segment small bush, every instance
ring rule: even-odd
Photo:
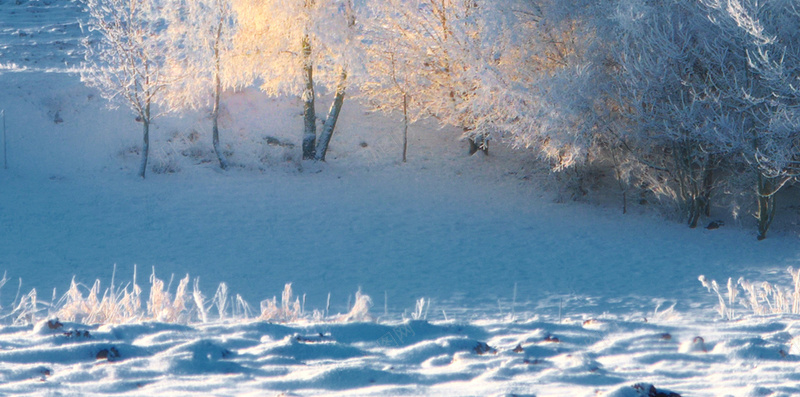
[[[169,152],[164,150],[165,149],[160,149],[159,154],[155,156],[152,161],[151,171],[156,174],[168,174],[180,172],[180,167],[177,160],[176,156],[174,154],[174,150]]]

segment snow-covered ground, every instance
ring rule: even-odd
[[[794,315],[753,316],[739,305],[733,320],[719,320],[716,296],[708,293],[696,278],[701,274],[720,281],[742,277],[790,286],[789,266],[798,266],[797,236],[787,228],[775,230],[766,241],[757,242],[747,216],[718,230],[692,229],[666,219],[653,205],[635,205],[623,216],[611,192],[596,204],[561,200],[547,171],[528,154],[493,145],[490,156],[467,157],[456,132],[425,123],[412,126],[409,163],[400,163],[399,123],[387,117],[368,114],[353,101],[347,102],[325,164],[299,162],[300,106],[295,99],[269,99],[252,89],[226,94],[222,141],[235,167],[223,173],[215,165],[207,120],[201,112],[156,120],[151,155],[154,169],[144,181],[135,176],[141,127],[125,109],[109,110],[98,94],[84,87],[72,71],[79,65],[81,7],[67,0],[0,0],[0,109],[5,111],[8,170],[0,169],[0,268],[11,279],[0,291],[0,394],[71,395],[103,394],[158,395],[440,395],[635,396],[652,394],[648,384],[686,396],[784,396],[800,394],[800,324]],[[194,310],[188,323],[143,322],[101,325],[51,321],[59,307],[50,307],[69,289],[71,279],[89,286],[98,278],[103,289],[132,282],[134,267],[146,301],[151,273],[164,280],[190,275],[208,298],[222,281],[258,314],[260,301],[280,295],[286,283],[303,299],[303,316],[289,323],[269,323],[229,312],[223,321],[212,307],[209,323],[202,323]],[[35,288],[41,309],[28,325],[14,325],[13,305]],[[371,297],[370,322],[340,322],[360,290]],[[428,304],[416,312],[420,297]]]

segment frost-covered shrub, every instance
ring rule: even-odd
[[[152,172],[156,174],[167,174],[176,173],[180,171],[180,166],[173,151],[168,151],[161,149],[156,157],[153,162],[152,168]]]

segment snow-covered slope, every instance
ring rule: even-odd
[[[98,278],[107,286],[116,263],[118,279],[129,279],[136,264],[144,275],[154,266],[157,274],[199,277],[206,291],[223,281],[252,303],[273,296],[289,281],[316,307],[323,306],[329,292],[340,305],[360,287],[373,296],[387,295],[391,312],[400,313],[425,296],[455,311],[468,306],[471,313],[507,312],[517,284],[517,303],[526,310],[553,311],[560,299],[567,299],[569,311],[609,311],[611,306],[638,311],[651,311],[660,299],[688,306],[687,298],[707,299],[696,278],[700,273],[717,280],[736,275],[758,280],[763,272],[781,272],[795,261],[794,237],[778,235],[757,245],[748,231],[730,227],[717,230],[690,230],[652,214],[622,216],[617,209],[556,203],[526,165],[499,148],[489,157],[466,157],[456,134],[419,125],[408,164],[399,164],[392,120],[364,115],[355,104],[347,108],[327,164],[300,164],[296,159],[299,117],[292,101],[268,101],[252,90],[230,96],[229,134],[223,136],[238,166],[226,173],[217,170],[201,117],[161,120],[156,123],[153,166],[177,171],[172,173],[151,173],[147,180],[136,179],[138,124],[123,110],[110,111],[70,74],[4,73],[0,105],[7,110],[9,169],[0,174],[4,188],[0,197],[2,230],[0,268],[48,298],[54,287],[63,294],[72,276],[87,284]],[[50,120],[57,111],[64,122]]]
[[[300,104],[292,98],[268,99],[254,89],[226,93],[221,139],[235,167],[223,173],[215,166],[207,120],[202,112],[155,120],[151,171],[146,181],[135,177],[141,127],[125,109],[109,110],[97,93],[84,87],[72,71],[79,63],[81,4],[64,0],[32,1],[0,0],[0,109],[5,110],[8,170],[0,169],[0,268],[12,279],[0,291],[0,316],[11,312],[20,295],[36,288],[42,318],[57,311],[52,304],[68,289],[72,277],[88,286],[96,279],[107,289],[116,264],[115,284],[130,282],[135,266],[146,297],[151,271],[161,278],[192,276],[207,297],[223,282],[258,312],[259,302],[279,294],[288,281],[304,297],[305,319],[286,325],[239,319],[201,323],[195,314],[189,324],[139,323],[120,325],[10,325],[16,316],[4,317],[0,335],[0,394],[82,394],[425,395],[647,395],[646,383],[687,395],[789,395],[800,393],[794,371],[799,356],[797,316],[749,317],[739,308],[736,321],[717,321],[716,300],[696,281],[699,274],[718,280],[736,277],[790,284],[784,269],[798,261],[797,236],[778,233],[758,243],[748,228],[729,225],[717,230],[693,229],[666,220],[650,206],[636,206],[625,216],[616,207],[557,201],[541,165],[527,154],[494,145],[489,156],[468,156],[457,132],[424,123],[412,126],[409,163],[400,163],[399,123],[388,117],[368,114],[352,100],[346,103],[325,164],[299,162]],[[358,288],[372,297],[372,323],[338,323],[335,314],[347,311]],[[410,322],[419,298],[431,303]],[[325,311],[330,298],[328,317],[312,320],[312,310]]]

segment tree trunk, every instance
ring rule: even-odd
[[[343,71],[341,74],[340,79],[333,102],[330,108],[322,130],[319,137],[316,148],[315,159],[318,161],[325,161],[325,158],[329,144],[333,134],[343,103],[345,97],[347,73]]]
[[[698,182],[699,176],[696,174],[705,175],[705,171],[698,171],[690,169],[687,171],[689,180],[687,181],[688,187],[689,202],[688,205],[689,209],[688,216],[688,224],[690,228],[696,228],[700,217],[705,211],[705,198],[706,194],[703,190],[704,183]]]
[[[146,175],[146,170],[148,161],[149,145],[149,138],[150,116],[150,106],[149,101],[145,108],[145,113],[142,118],[143,126],[143,144],[142,149],[141,162],[139,172],[139,176],[144,179]]]
[[[710,161],[711,165],[709,167],[706,171],[703,182],[703,195],[704,215],[708,217],[710,214],[711,203],[710,199],[713,188],[714,182],[714,177],[713,172],[716,167],[716,162]]]
[[[713,185],[713,164],[712,160],[708,160],[695,179],[695,175],[690,175],[691,181],[689,182],[690,186],[690,199],[689,224],[690,228],[696,228],[700,217],[704,215],[709,217],[710,211],[710,201]]]
[[[306,87],[302,99],[304,103],[303,116],[304,114],[304,132],[302,144],[303,156],[303,160],[315,159],[316,127],[315,99],[313,76],[313,65],[311,59],[311,45],[309,37],[305,36],[302,42],[304,62],[303,68]]]
[[[0,115],[2,116],[3,129],[3,139],[4,169],[8,169],[7,154],[6,128],[6,121],[5,110],[1,110],[3,111],[0,111]]]
[[[402,160],[403,164],[407,162],[408,137],[408,101],[407,94],[403,93],[403,143]]]
[[[695,196],[691,198],[689,205],[689,211],[688,224],[691,229],[696,228],[698,223],[701,212],[699,198]]]
[[[674,176],[678,184],[681,207],[686,211],[689,228],[696,228],[701,216],[710,214],[710,199],[713,188],[713,169],[718,165],[714,155],[704,155],[697,147],[695,143],[691,142],[677,142],[673,144],[673,156],[675,164]]]
[[[221,149],[219,139],[218,116],[219,118],[219,105],[220,97],[219,88],[216,89],[215,96],[215,101],[214,108],[212,112],[212,140],[213,148],[217,157],[219,161],[220,167],[224,170],[228,168],[228,162],[224,154]]]
[[[617,146],[610,143],[607,144],[609,153],[613,163],[613,167],[615,174],[615,178],[618,182],[618,186],[622,195],[622,213],[625,214],[627,213],[627,197],[628,185],[627,181],[623,179],[621,167],[622,166],[617,156],[616,152]]]
[[[218,122],[220,106],[220,101],[222,90],[220,75],[220,60],[219,43],[221,39],[221,34],[223,26],[221,20],[217,29],[217,37],[214,44],[215,72],[214,77],[215,81],[214,102],[212,112],[212,142],[214,151],[218,158],[222,170],[227,169],[228,163],[226,158],[220,147],[219,140],[219,133]]]
[[[764,240],[774,218],[776,209],[776,202],[775,195],[777,191],[774,181],[770,178],[766,177],[759,173],[758,178],[758,233],[757,240]]]

